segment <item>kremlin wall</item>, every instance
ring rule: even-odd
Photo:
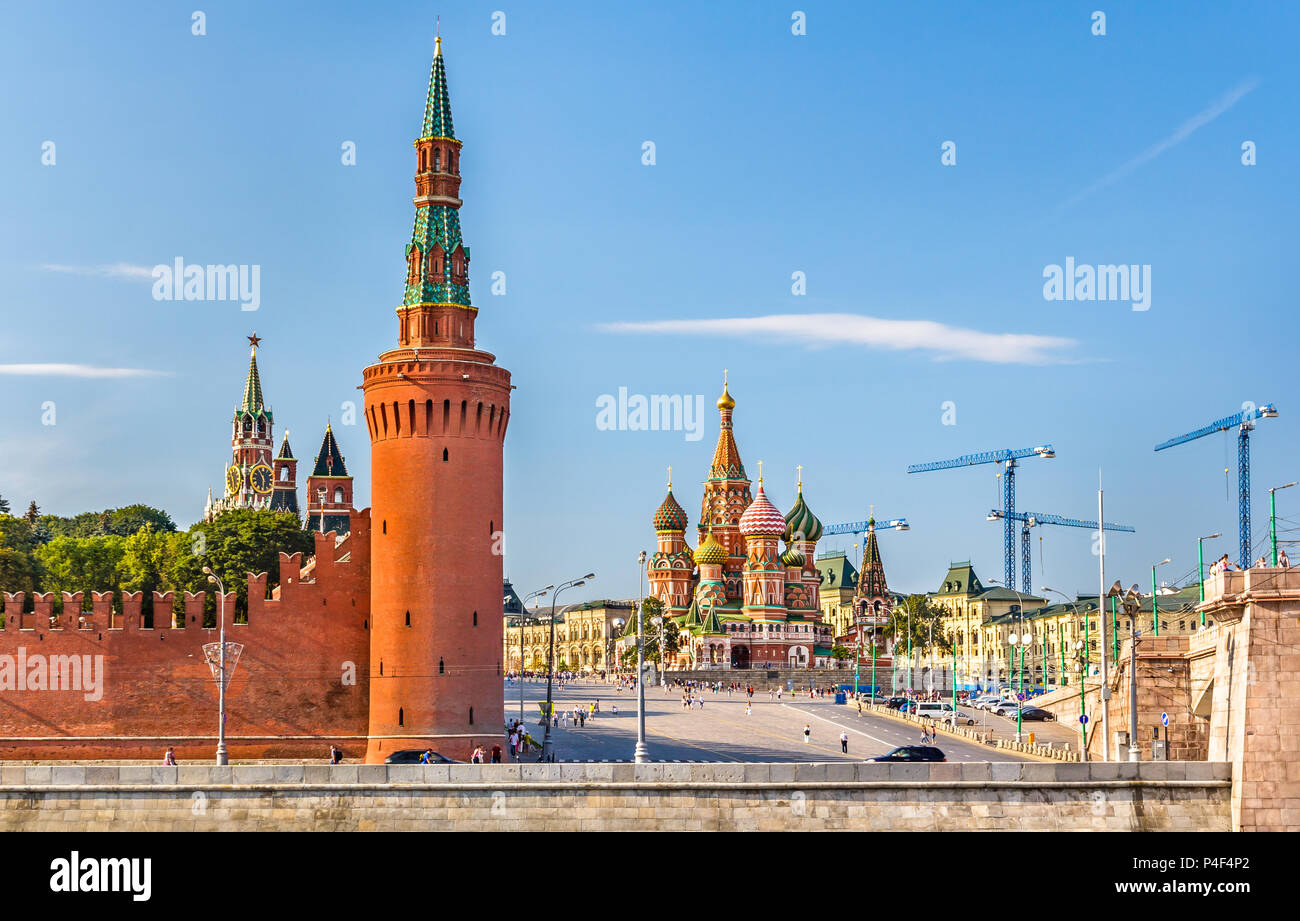
[[[280,555],[281,584],[268,591],[267,574],[249,574],[247,624],[232,624],[234,592],[226,597],[228,656],[239,653],[227,685],[227,744],[230,758],[325,758],[333,743],[349,758],[380,762],[397,749],[428,749],[464,761],[477,744],[496,739],[504,722],[502,558],[494,549],[503,526],[503,444],[509,416],[510,374],[476,346],[468,273],[470,254],[459,225],[461,142],[454,135],[441,40],[437,41],[416,149],[415,222],[404,256],[405,284],[398,315],[398,344],[364,370],[365,418],[371,442],[373,510],[354,510],[352,482],[328,427],[308,485],[306,527],[317,531],[313,558]],[[204,593],[186,595],[184,624],[144,626],[139,592],[116,599],[98,592],[85,612],[81,595],[64,595],[64,613],[56,618],[53,595],[33,598],[34,612],[21,612],[28,599],[20,593],[5,596],[0,634],[0,759],[158,758],[171,745],[181,761],[211,758],[218,732],[218,687],[203,647],[219,648],[217,629],[203,629]],[[260,509],[298,515],[295,460],[286,437],[273,458],[273,416],[263,400],[254,333],[248,376],[232,422],[232,451],[222,499],[208,498],[206,521],[235,509]],[[172,608],[174,597],[155,593],[156,611]]]

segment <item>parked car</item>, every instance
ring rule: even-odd
[[[1030,706],[1024,706],[1021,711],[1021,719],[1025,720],[1046,721],[1055,719],[1054,714],[1047,710],[1041,708]]]
[[[890,709],[898,709],[909,701],[906,697],[889,697],[885,702],[886,706]]]
[[[871,762],[945,762],[946,758],[941,750],[932,746],[901,746],[883,755],[868,759]]]
[[[385,759],[385,764],[421,764],[421,758],[424,754],[424,750],[412,749],[410,750],[400,750],[392,754]],[[459,763],[436,752],[432,756],[432,763],[444,764]]]
[[[997,695],[985,695],[978,698],[974,704],[978,709],[991,711],[996,706],[1003,701],[1003,698]]]
[[[956,712],[956,722],[961,723],[963,722],[967,725],[974,725],[976,721],[973,715],[968,712],[958,709]],[[951,712],[943,717],[947,721],[951,721],[952,717]]]

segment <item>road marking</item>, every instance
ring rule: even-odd
[[[824,721],[843,729],[854,732],[882,745],[892,745],[893,743],[878,738],[860,730],[854,729],[835,722],[833,720],[813,714],[788,704],[782,704],[788,708],[803,713],[816,719]]]

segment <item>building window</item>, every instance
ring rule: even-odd
[[[476,609],[473,613],[473,626],[477,627],[477,612]]]
[[[404,709],[399,707],[398,722],[398,726],[404,726]]]
[[[411,623],[410,613],[408,609],[405,613],[405,626],[410,627]]]
[[[474,714],[473,709],[471,706],[469,709],[469,723],[471,726],[474,722]]]
[[[344,491],[341,486],[335,488],[334,495],[334,500],[335,504],[342,504],[344,501]]]
[[[441,675],[445,673],[445,665],[444,661],[440,656],[439,667],[439,674]]]
[[[442,459],[445,463],[449,460],[449,456],[448,449],[444,448],[443,453]]]

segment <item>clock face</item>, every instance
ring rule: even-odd
[[[242,476],[239,468],[232,464],[228,469],[226,475],[226,489],[227,495],[231,495],[239,491],[242,481]]]
[[[262,495],[270,494],[274,485],[274,474],[273,469],[262,462],[253,467],[250,473],[250,482],[255,492]]]

